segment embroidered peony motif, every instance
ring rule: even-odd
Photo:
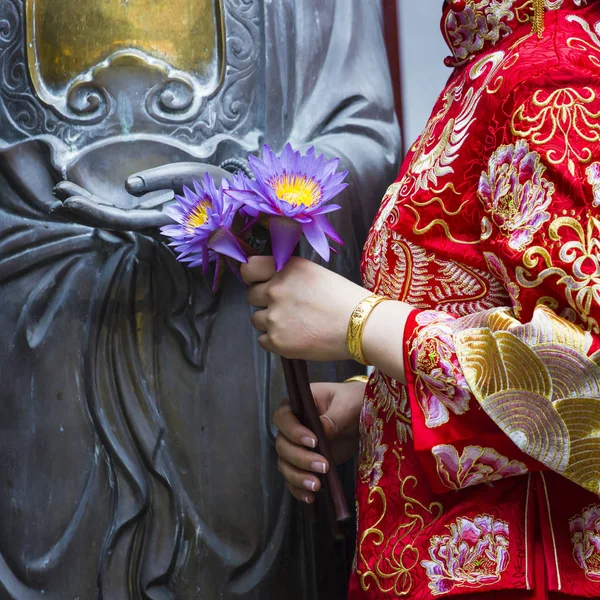
[[[457,490],[476,485],[493,482],[509,477],[526,474],[528,470],[524,464],[515,460],[511,461],[491,448],[483,448],[479,446],[465,446],[460,458],[457,449],[450,445],[439,445],[431,449],[437,463],[437,469],[440,479],[445,486],[453,490]]]
[[[506,23],[514,19],[515,15],[512,8],[516,0],[477,0],[467,5],[465,9],[459,12],[449,11],[445,25],[448,38],[455,57],[459,61],[464,61],[471,55],[483,49],[486,41],[494,45],[503,37],[512,33],[512,29]]]
[[[593,202],[593,206],[596,207],[600,206],[600,162],[594,162],[586,171],[588,178],[588,182],[592,187],[594,197]]]
[[[578,515],[569,520],[571,539],[573,546],[573,556],[576,562],[585,572],[587,578],[592,581],[596,582],[600,582],[600,505],[591,505],[585,509],[581,515]]]
[[[377,411],[370,402],[366,402],[363,408],[360,421],[359,475],[362,483],[369,483],[370,488],[377,486],[382,475],[382,466],[387,445],[382,444],[383,430],[383,420],[377,418]]]
[[[541,162],[539,154],[530,151],[528,143],[524,140],[520,140],[515,145],[501,146],[497,149],[489,160],[488,171],[481,174],[478,190],[479,197],[492,221],[509,239],[508,247],[522,252],[532,242],[534,234],[550,219],[550,214],[546,210],[551,203],[555,185],[542,177],[546,169]]]
[[[492,585],[500,581],[502,573],[506,570],[509,562],[509,525],[489,515],[480,515],[473,519],[459,518],[449,526],[450,535],[434,536],[430,542],[429,553],[431,560],[422,561],[421,564],[430,580],[429,587],[434,596],[447,594],[457,587],[476,588],[487,585]]]
[[[415,375],[415,389],[417,398],[425,417],[425,422],[429,429],[440,426],[449,421],[449,410],[457,415],[465,414],[469,409],[470,391],[456,357],[453,339],[452,326],[456,319],[447,314],[436,311],[422,311],[416,318],[417,325],[421,327],[412,343],[409,360],[411,368]]]

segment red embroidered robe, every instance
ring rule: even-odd
[[[371,376],[362,416],[358,496],[358,542],[350,598],[406,598],[418,600],[476,594],[483,598],[570,597],[600,598],[600,138],[600,3],[593,0],[546,0],[545,31],[541,39],[532,33],[533,0],[470,0],[462,11],[445,9],[442,24],[456,68],[424,132],[408,154],[397,181],[388,190],[366,246],[363,263],[364,284],[373,291],[415,306],[404,336],[406,388],[378,372]]]

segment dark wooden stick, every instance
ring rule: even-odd
[[[293,413],[300,422],[304,424],[304,408],[293,364],[291,360],[282,357],[281,361],[291,408]],[[305,514],[308,520],[315,523],[318,520],[316,504],[306,504],[304,508]]]
[[[282,357],[281,359],[285,378],[292,410],[295,416],[304,424],[308,426],[306,420],[306,412],[305,407],[308,405],[317,413],[312,393],[309,384],[308,404],[304,400],[298,380],[298,373],[295,366],[295,362],[304,363],[306,374],[306,378],[308,378],[308,370],[305,361],[293,361]],[[320,497],[325,506],[323,511],[327,522],[334,538],[341,541],[345,539],[345,534],[343,529],[337,519],[335,504],[330,491],[327,479],[323,476],[321,477],[323,493]],[[319,514],[318,503],[314,503],[309,505],[305,505],[305,515],[310,522],[315,523],[319,521]],[[322,439],[324,439],[324,433],[321,426]]]
[[[307,362],[303,360],[292,360],[292,364],[296,375],[296,381],[302,402],[303,412],[303,423],[317,436],[319,452],[326,458],[330,466],[329,470],[323,477],[324,486],[330,497],[334,508],[336,521],[340,523],[349,520],[351,517],[333,457],[311,390]]]

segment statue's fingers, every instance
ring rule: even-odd
[[[143,209],[151,209],[166,205],[167,204],[174,200],[174,196],[173,191],[167,191],[165,192],[159,192],[151,194],[150,193],[150,197],[140,202],[138,208]]]
[[[126,188],[129,193],[138,196],[157,190],[173,190],[179,194],[184,185],[190,187],[195,179],[199,183],[207,172],[215,179],[218,186],[222,179],[227,177],[231,174],[217,166],[201,163],[186,162],[188,163],[173,163],[133,174],[126,180]]]
[[[63,202],[61,213],[68,212],[77,220],[98,228],[109,229],[117,231],[140,231],[157,228],[174,222],[169,216],[159,211],[153,210],[127,210],[99,205],[93,201],[82,197],[71,197]]]
[[[71,197],[76,196],[80,196],[86,198],[91,198],[92,194],[80,186],[72,182],[68,181],[61,181],[54,187],[53,192],[56,197],[61,200],[65,200]]]

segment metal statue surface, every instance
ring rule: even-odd
[[[243,286],[233,277],[226,278],[216,297],[198,274],[179,265],[157,234],[169,192],[208,170],[220,179],[266,142],[278,151],[288,141],[301,150],[314,144],[319,152],[340,156],[352,186],[341,200],[348,206],[334,223],[347,243],[331,265],[344,275],[356,277],[362,242],[384,189],[396,173],[399,139],[381,29],[379,2],[375,0],[213,0],[0,0],[0,372],[2,407],[0,429],[0,597],[22,600],[219,599],[288,600],[343,597],[343,570],[320,530],[307,526],[285,492],[277,471],[269,416],[284,392],[278,363],[261,352],[252,333]],[[322,364],[315,375],[322,379],[342,378],[352,367]]]

